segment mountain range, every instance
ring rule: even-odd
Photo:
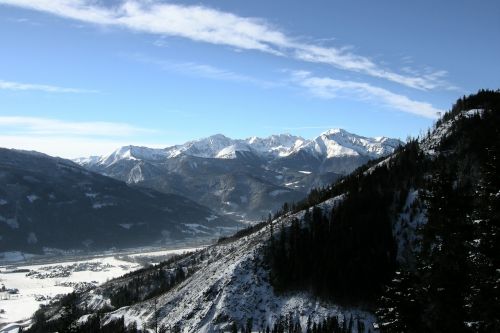
[[[151,245],[171,245],[196,239],[212,239],[229,232],[233,232],[240,224],[226,217],[219,216],[213,211],[186,198],[173,194],[161,193],[150,189],[133,187],[114,179],[89,171],[69,160],[51,157],[40,153],[5,149],[0,149],[0,252],[18,250],[37,253],[51,249],[77,249],[94,250]]]
[[[299,201],[313,188],[329,184],[340,176],[348,174],[369,160],[390,154],[403,143],[399,140],[383,137],[369,138],[353,134],[341,129],[331,129],[311,140],[288,134],[275,135],[265,138],[232,139],[220,134],[194,141],[161,149],[132,146],[123,146],[107,156],[95,156],[76,159],[75,162],[90,170],[133,184],[167,193],[171,193],[187,197],[222,214],[231,214],[238,219],[257,219],[278,209],[284,201]]]
[[[358,332],[497,332],[500,326],[498,315],[500,310],[498,280],[499,275],[500,195],[499,187],[500,153],[500,91],[481,91],[477,94],[460,99],[424,137],[411,140],[388,156],[369,162],[330,186],[311,192],[307,198],[277,213],[271,220],[252,226],[199,251],[174,258],[155,266],[134,272],[86,292],[71,295],[40,310],[29,332],[64,331],[70,327],[76,332],[136,332],[145,330],[183,332]]]

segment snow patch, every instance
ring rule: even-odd
[[[217,219],[219,217],[216,215],[212,215],[208,217],[206,217],[207,222],[210,222]]]
[[[274,190],[269,193],[269,195],[275,197],[281,194],[288,193],[289,193],[289,190],[277,189],[279,190]]]
[[[469,118],[477,115],[482,116],[485,110],[483,109],[472,109],[464,112],[464,116],[468,117]]]
[[[199,234],[200,233],[204,234],[208,234],[210,230],[211,229],[203,225],[191,223],[192,224],[183,224],[190,229],[189,230],[189,231],[195,234]]]
[[[102,209],[100,208],[115,206],[115,204],[113,203],[93,203],[92,208],[95,209]]]
[[[6,223],[9,227],[13,229],[17,229],[19,228],[19,224],[17,219],[16,217],[10,218],[5,218],[4,216],[0,215],[0,222],[2,222]]]
[[[6,262],[10,263],[14,262],[25,261],[35,256],[32,254],[22,252],[18,251],[9,251],[7,252],[0,252],[0,259],[2,262]]]
[[[32,203],[40,198],[36,195],[34,194],[30,194],[32,195],[29,195],[26,197],[30,203]]]
[[[414,253],[418,253],[420,237],[418,231],[427,221],[426,208],[419,198],[419,190],[410,190],[407,197],[404,207],[393,225],[393,234],[395,237],[398,245],[397,250],[397,261],[401,263],[412,264],[414,259]]]
[[[28,236],[27,240],[28,244],[36,244],[38,241],[36,234],[34,232],[30,232],[28,235]]]

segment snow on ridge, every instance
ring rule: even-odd
[[[439,145],[441,141],[449,135],[454,122],[461,117],[469,118],[477,115],[482,116],[485,110],[483,109],[471,109],[463,111],[457,115],[453,118],[443,122],[430,133],[430,136],[421,138],[420,143],[422,149],[426,154],[431,156],[436,154],[435,150]]]
[[[252,137],[245,139],[232,139],[220,134],[160,149],[141,147],[129,145],[120,148],[110,154],[98,158],[94,157],[80,158],[74,160],[77,164],[86,165],[98,164],[108,166],[122,160],[139,160],[160,161],[164,159],[176,158],[183,155],[206,158],[233,159],[237,157],[236,152],[250,152],[260,156],[265,156],[273,158],[281,158],[289,156],[300,151],[311,153],[318,157],[329,158],[344,156],[366,155],[372,157],[377,157],[392,152],[399,144],[400,140],[383,137],[369,138],[353,134],[339,128],[326,131],[319,136],[310,140],[289,134],[272,135],[264,138]]]
[[[281,194],[289,193],[290,192],[289,190],[281,189],[277,189],[272,191],[269,193],[270,196],[275,197]]]
[[[109,203],[103,202],[102,203],[96,202],[97,203],[93,203],[92,206],[93,209],[101,209],[101,208],[114,206],[117,204],[113,203]]]
[[[234,320],[241,326],[245,324],[248,318],[253,318],[254,330],[265,329],[267,325],[272,326],[279,317],[293,314],[305,329],[309,317],[317,322],[328,316],[337,316],[342,320],[348,319],[352,315],[355,320],[359,318],[367,327],[371,327],[376,318],[371,314],[355,308],[343,308],[335,304],[321,301],[306,292],[277,295],[270,284],[269,273],[262,264],[264,247],[270,235],[269,225],[250,235],[229,243],[217,244],[203,250],[205,254],[199,270],[176,287],[155,299],[118,309],[104,316],[103,323],[124,316],[126,323],[135,321],[139,324],[154,320],[155,301],[160,314],[160,324],[171,325],[181,324],[183,332],[214,332],[227,329]],[[282,223],[289,225],[294,218],[303,219],[305,210],[294,214],[287,214],[272,222],[276,225]],[[337,196],[317,205],[324,209],[329,209],[343,200],[344,196]]]
[[[110,154],[100,157],[97,162],[93,162],[96,164],[105,165],[111,165],[121,160],[159,160],[163,159],[167,157],[167,152],[163,149],[152,148],[129,145],[130,146],[124,146],[119,148]],[[83,159],[76,159],[75,162],[83,164],[79,162]],[[93,160],[89,159],[90,163]]]
[[[297,151],[304,150],[316,154],[316,156],[330,158],[352,156],[367,156],[371,158],[375,158],[392,153],[397,146],[402,143],[399,140],[382,137],[372,138],[365,137],[350,133],[342,129],[332,129],[322,133],[319,137],[306,143],[302,146],[297,148]]]
[[[88,157],[81,157],[73,159],[74,162],[81,165],[91,165],[97,163],[101,158],[101,156],[90,156]]]
[[[207,221],[208,222],[210,222],[217,219],[218,218],[220,218],[216,215],[213,214],[205,218]]]
[[[483,109],[471,109],[469,110],[464,112],[464,116],[468,117],[472,117],[476,115],[482,116],[485,110]]]

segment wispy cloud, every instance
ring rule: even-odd
[[[211,65],[192,62],[174,62],[167,60],[149,57],[143,55],[137,54],[130,57],[133,59],[133,60],[154,65],[166,71],[170,71],[210,79],[248,83],[264,88],[269,88],[281,85],[279,82],[273,82],[238,73]]]
[[[23,17],[19,17],[21,18],[13,18],[7,19],[7,21],[22,24],[28,24],[34,26],[39,26],[43,25],[39,22]]]
[[[22,83],[10,81],[0,80],[0,90],[28,91],[39,91],[51,93],[97,93],[97,90],[91,90],[72,88],[62,87],[50,85],[40,84]]]
[[[443,113],[443,110],[436,108],[429,103],[412,100],[406,96],[394,93],[388,90],[367,83],[361,82],[338,80],[328,77],[317,77],[306,71],[296,71],[292,73],[292,81],[301,86],[308,89],[312,94],[321,98],[330,99],[336,98],[340,95],[350,97],[357,99],[368,100],[391,108],[400,111],[414,114],[420,116],[430,118],[437,118],[439,114]]]
[[[325,46],[312,42],[304,42],[286,34],[262,19],[244,17],[202,6],[189,6],[155,1],[123,0],[117,5],[110,7],[97,5],[95,1],[87,0],[0,0],[0,4],[16,6],[44,12],[79,21],[101,25],[123,27],[131,30],[166,36],[177,36],[196,41],[229,46],[241,50],[254,50],[308,62],[327,64],[340,69],[384,79],[417,89],[426,90],[449,86],[444,80],[445,71],[418,74],[400,73],[390,70],[364,56],[353,53],[348,48]]]
[[[32,117],[8,116],[0,116],[0,128],[3,133],[9,132],[14,134],[35,135],[60,135],[83,136],[122,137],[141,134],[157,132],[155,130],[140,128],[125,123],[103,122],[72,122],[55,119]]]

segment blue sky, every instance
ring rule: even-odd
[[[500,3],[496,1],[309,1],[219,1],[93,0],[0,0],[0,146],[39,150],[53,155],[72,157],[106,153],[121,145],[132,144],[162,147],[219,133],[235,138],[262,136],[286,132],[311,138],[331,127],[340,127],[360,135],[400,137],[416,136],[433,124],[437,113],[448,109],[457,98],[482,88],[500,89]]]

